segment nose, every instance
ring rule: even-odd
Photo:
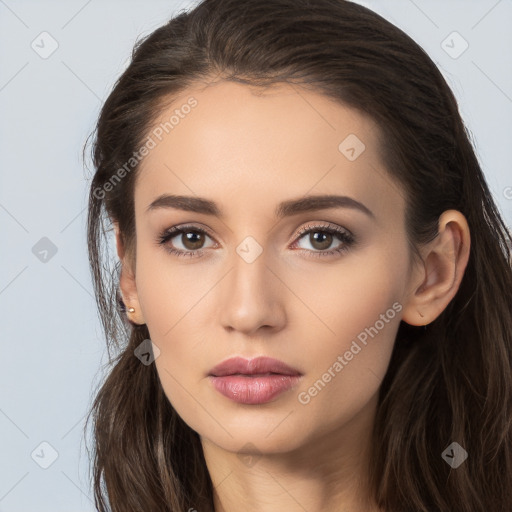
[[[284,301],[286,288],[275,269],[270,267],[264,250],[254,261],[250,262],[245,260],[236,253],[232,260],[232,267],[222,284],[222,297],[219,305],[221,322],[224,328],[229,331],[237,331],[249,336],[253,336],[261,329],[268,331],[279,331],[286,324],[286,318]]]

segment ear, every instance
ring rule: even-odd
[[[458,291],[469,258],[470,248],[470,233],[467,221],[461,212],[454,210],[446,210],[439,218],[438,236],[422,250],[422,263],[416,266],[410,281],[409,298],[405,307],[402,319],[410,325],[422,326],[434,321],[443,311]]]
[[[120,285],[120,290],[123,301],[126,307],[126,314],[130,322],[134,324],[141,325],[145,323],[144,318],[139,301],[136,287],[135,276],[132,267],[132,262],[128,260],[119,227],[118,222],[113,222],[114,226],[116,241],[117,254],[121,262]],[[129,312],[129,308],[134,308],[135,312]]]

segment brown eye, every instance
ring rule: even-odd
[[[196,250],[200,249],[205,239],[204,233],[197,232],[193,231],[182,232],[181,239],[182,243],[185,248],[189,250]]]
[[[181,257],[194,257],[202,255],[204,249],[209,247],[204,245],[207,238],[212,240],[210,236],[202,229],[192,226],[175,227],[163,231],[157,238],[157,243],[163,246],[170,254]],[[212,247],[216,244],[214,243],[210,247]]]
[[[355,236],[346,229],[333,225],[314,225],[312,226],[307,226],[301,229],[294,245],[309,256],[317,257],[338,255],[347,251],[355,242]],[[310,248],[303,246],[304,243],[309,244]],[[336,241],[338,243],[333,246]]]
[[[318,231],[313,231],[309,233],[309,238],[310,242],[315,249],[322,250],[326,250],[330,247],[332,243],[334,238],[332,234],[326,232]]]

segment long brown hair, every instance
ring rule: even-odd
[[[205,0],[190,11],[181,12],[135,45],[131,62],[104,103],[96,127],[92,153],[95,170],[90,189],[88,219],[89,256],[100,315],[109,350],[111,369],[96,395],[86,424],[94,417],[94,459],[93,474],[95,503],[100,512],[213,510],[213,489],[198,436],[177,414],[162,390],[154,364],[144,366],[134,355],[135,348],[150,335],[146,325],[131,325],[119,309],[119,264],[109,256],[108,242],[113,221],[118,222],[125,249],[135,259],[134,185],[139,165],[127,168],[126,163],[142,145],[164,101],[170,101],[190,85],[213,78],[263,86],[283,82],[308,87],[372,117],[380,128],[382,162],[406,192],[406,228],[412,252],[436,236],[439,216],[450,208],[464,213],[471,232],[471,254],[458,292],[445,309],[426,329],[401,322],[388,371],[381,386],[372,447],[371,491],[375,500],[385,511],[510,512],[512,505],[512,285],[510,235],[489,190],[453,94],[429,56],[409,36],[371,10],[345,0]],[[455,470],[440,455],[454,441],[467,450],[468,458]],[[125,165],[122,179],[113,174]]]

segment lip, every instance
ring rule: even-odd
[[[267,403],[282,393],[297,385],[302,376],[300,372],[281,361],[268,357],[259,357],[249,360],[239,357],[234,357],[224,361],[210,370],[208,377],[214,388],[224,396],[238,403],[247,404],[258,404]]]
[[[272,373],[292,376],[301,374],[298,370],[277,359],[262,356],[254,358],[250,360],[240,357],[232,357],[222,362],[210,370],[209,375],[217,377],[240,374],[245,375],[251,375]]]

